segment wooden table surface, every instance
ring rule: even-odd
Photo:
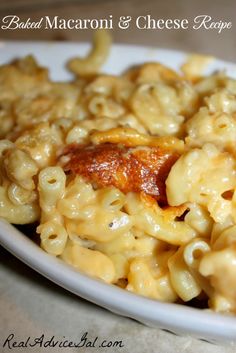
[[[0,289],[1,335],[3,340],[13,331],[19,340],[29,336],[37,337],[44,333],[48,336],[54,335],[61,339],[65,336],[71,339],[79,338],[86,330],[91,337],[98,336],[107,339],[123,339],[125,347],[121,349],[91,349],[81,348],[80,351],[85,353],[96,352],[104,353],[113,352],[127,353],[132,352],[141,353],[145,352],[152,353],[236,353],[236,347],[222,346],[217,346],[188,337],[180,337],[161,330],[148,328],[132,320],[118,316],[83,300],[58,287],[29,268],[4,250],[0,258],[4,264],[0,270]],[[113,37],[115,42],[141,44],[209,54],[236,62],[236,0],[200,0],[196,1],[186,0],[146,0],[103,0],[97,1],[93,0],[54,0],[10,0],[4,1],[0,0],[0,19],[10,14],[19,16],[23,21],[30,17],[34,21],[45,15],[52,17],[56,15],[65,18],[103,18],[112,14],[115,20],[123,15],[135,17],[149,14],[154,18],[186,18],[190,20],[199,15],[204,14],[212,16],[215,20],[232,21],[234,27],[219,34],[213,30],[139,30],[133,26],[128,30],[113,29]],[[90,41],[92,34],[90,30],[0,30],[0,40],[57,40]],[[55,348],[37,349],[13,349],[13,352],[59,352]],[[10,352],[7,347],[2,350],[1,345],[0,352]],[[77,352],[77,349],[67,349],[66,352]]]
[[[0,18],[10,14],[18,15],[22,19],[30,18],[36,20],[46,15],[52,17],[56,15],[67,19],[72,18],[103,18],[113,14],[114,23],[122,15],[126,16],[129,15],[135,18],[141,15],[150,15],[155,19],[164,18],[186,18],[191,22],[198,15],[210,15],[214,21],[234,22],[232,28],[228,30],[223,30],[220,34],[215,30],[211,29],[205,30],[200,29],[198,30],[191,29],[185,30],[138,30],[133,22],[128,30],[123,30],[116,28],[112,30],[114,41],[119,42],[140,44],[184,50],[191,52],[199,52],[209,54],[220,57],[227,60],[236,61],[236,24],[235,20],[236,8],[236,0],[200,0],[196,1],[186,0],[116,0],[24,0],[1,0],[0,5]],[[70,40],[81,41],[90,40],[92,35],[90,30],[42,30],[1,30],[0,39],[45,40]]]

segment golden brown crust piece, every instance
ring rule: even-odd
[[[130,148],[122,145],[106,143],[104,144],[83,146],[85,145],[71,145],[66,148],[61,156],[67,158],[60,158],[65,161],[63,168],[67,171],[80,175],[90,182],[95,184],[99,187],[113,186],[125,193],[131,192],[144,192],[156,199],[159,203],[163,205],[167,203],[166,198],[165,181],[172,166],[179,157],[177,153],[155,147],[144,147]]]

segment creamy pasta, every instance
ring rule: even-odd
[[[119,76],[102,74],[98,71],[108,55],[111,40],[108,32],[100,32],[95,35],[94,46],[87,58],[72,58],[67,66],[76,76],[72,82],[52,82],[48,76],[48,70],[41,67],[33,57],[28,56],[0,67],[0,216],[14,224],[31,224],[36,227],[41,246],[48,253],[59,258],[88,275],[138,294],[162,301],[185,303],[206,307],[219,312],[236,313],[236,81],[219,72],[205,77],[200,70],[210,58],[193,55],[182,68],[182,73],[178,73],[159,63],[147,63],[130,69]]]

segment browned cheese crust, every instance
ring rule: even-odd
[[[80,175],[90,182],[99,187],[113,186],[125,193],[131,192],[144,192],[157,200],[161,204],[167,204],[166,195],[165,181],[172,166],[179,157],[178,153],[166,150],[156,147],[139,147],[131,148],[118,144],[105,143],[98,145],[78,145],[74,144],[66,147],[62,155],[61,161],[65,161],[63,167],[65,172],[71,172],[75,174]]]

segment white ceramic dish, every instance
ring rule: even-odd
[[[0,220],[0,241],[3,246],[22,261],[49,279],[68,290],[86,299],[118,314],[130,317],[150,326],[158,327],[181,334],[190,334],[200,338],[215,342],[221,341],[236,342],[236,317],[230,317],[213,313],[207,310],[202,310],[176,304],[171,304],[159,302],[130,293],[115,286],[108,285],[78,272],[58,259],[46,253],[25,236],[5,221]],[[0,42],[0,64],[5,63],[14,58],[33,53],[41,64],[50,68],[52,79],[61,80],[70,78],[70,74],[65,70],[64,65],[68,58],[77,55],[84,55],[89,48],[89,44],[65,43]],[[175,51],[124,45],[114,45],[109,60],[102,70],[108,73],[119,73],[130,66],[148,61],[159,61],[175,69],[179,67],[185,60],[187,54]],[[208,68],[208,72],[224,68],[228,74],[236,78],[236,65],[216,60]]]

